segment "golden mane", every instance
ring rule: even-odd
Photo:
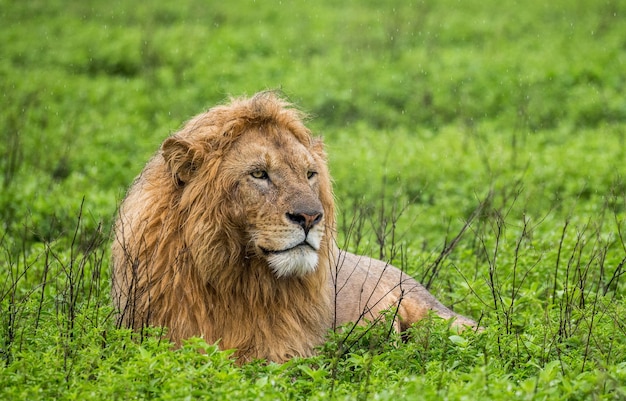
[[[164,141],[160,152],[155,155],[135,182],[119,211],[113,244],[114,279],[112,292],[114,301],[120,310],[120,322],[135,328],[151,325],[168,326],[170,338],[177,343],[187,337],[202,336],[210,343],[220,341],[222,348],[237,348],[239,358],[263,357],[280,362],[296,355],[310,355],[314,346],[321,342],[332,319],[329,291],[325,288],[331,259],[329,241],[333,238],[334,208],[330,178],[325,166],[320,172],[321,184],[320,192],[327,232],[320,253],[320,266],[311,275],[277,279],[266,266],[266,262],[250,256],[246,249],[247,239],[231,197],[237,185],[236,180],[222,169],[223,157],[242,134],[255,127],[279,127],[292,133],[298,141],[325,158],[321,145],[312,139],[309,130],[302,124],[303,114],[272,92],[265,92],[248,99],[233,99],[229,105],[215,107],[191,120],[177,133]],[[278,129],[268,129],[268,135],[278,135]]]

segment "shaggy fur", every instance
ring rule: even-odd
[[[303,115],[273,92],[264,92],[248,99],[234,99],[230,104],[213,108],[189,121],[179,132],[164,141],[160,150],[148,163],[129,191],[119,211],[112,248],[113,260],[113,299],[120,314],[120,322],[136,329],[149,325],[167,326],[170,339],[177,343],[190,336],[203,336],[209,344],[218,341],[222,349],[235,349],[239,362],[259,357],[280,363],[294,356],[309,356],[323,340],[328,329],[345,322],[372,318],[389,306],[399,307],[399,329],[421,318],[432,309],[445,318],[455,317],[460,324],[474,325],[473,321],[448,310],[415,281],[383,262],[341,252],[334,245],[334,204],[330,178],[321,141],[313,139],[303,123]],[[282,248],[295,235],[314,239],[285,253]],[[309,224],[294,220],[294,209],[307,211],[303,215],[319,218]],[[270,167],[274,178],[266,180],[263,175]]]

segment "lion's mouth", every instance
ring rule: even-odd
[[[310,244],[306,241],[304,241],[292,247],[278,250],[271,250],[266,248],[260,247],[258,248],[266,255],[279,254],[288,252],[301,248],[309,248],[317,252],[317,249]]]

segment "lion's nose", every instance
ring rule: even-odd
[[[287,213],[287,218],[292,222],[301,226],[307,236],[310,229],[320,222],[324,214],[320,212],[297,212],[295,213]]]

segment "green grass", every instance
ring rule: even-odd
[[[626,267],[626,48],[625,3],[615,0],[498,2],[493,0],[260,2],[237,0],[215,4],[199,1],[123,3],[0,0],[0,333],[0,399],[441,399],[623,399],[626,395],[626,290],[623,277]],[[331,335],[317,357],[282,364],[234,366],[227,353],[196,339],[178,351],[157,340],[158,332],[133,333],[116,328],[109,296],[109,229],[123,193],[161,142],[187,119],[232,95],[251,94],[267,88],[279,88],[313,117],[308,125],[326,140],[339,208],[340,243],[355,251],[389,259],[429,285],[432,292],[457,311],[480,320],[486,329],[482,334],[450,332],[445,322],[430,318],[414,326],[402,342],[384,326]],[[448,247],[473,215],[459,241]]]

